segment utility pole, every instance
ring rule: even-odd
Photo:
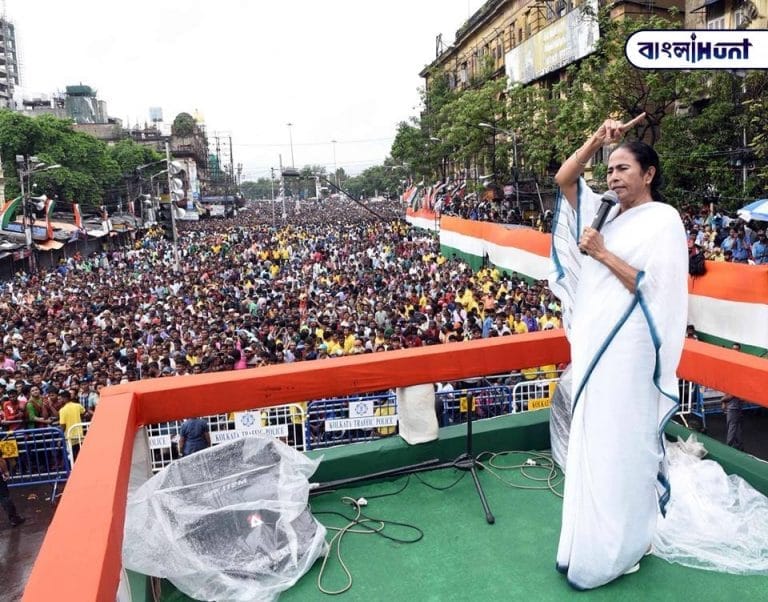
[[[274,228],[276,224],[275,209],[274,186],[274,168],[270,167],[271,175],[271,197],[272,219],[272,224]]]
[[[336,145],[337,141],[335,139],[331,141],[333,146],[333,150],[334,166],[335,182],[338,189],[339,186],[338,171],[336,157]]]
[[[180,261],[178,247],[178,238],[175,211],[176,207],[173,195],[173,177],[171,173],[172,169],[171,162],[170,145],[167,140],[165,144],[167,166],[168,166],[167,174],[171,214],[172,240],[175,269],[176,273],[180,271]]]
[[[293,123],[288,122],[287,125],[289,129],[289,137],[291,156],[291,167],[295,167],[295,166],[292,137],[292,129]]]
[[[282,157],[280,153],[279,158],[280,180],[279,191],[279,195],[281,199],[282,211],[282,218],[285,223],[287,216],[285,202],[285,177],[283,174],[283,170]]]
[[[233,153],[233,149],[232,138],[230,134],[229,138],[229,142],[230,164],[230,174],[233,185],[235,182],[235,178]]]

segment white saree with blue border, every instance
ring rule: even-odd
[[[659,508],[663,511],[670,494],[664,460],[663,426],[679,405],[676,370],[683,347],[687,314],[687,279],[688,257],[685,232],[677,210],[658,201],[641,204],[622,213],[614,206],[602,231],[606,248],[639,271],[635,293],[630,292],[606,266],[578,251],[578,236],[596,213],[601,198],[580,179],[578,186],[578,203],[575,211],[563,196],[559,200],[553,227],[551,289],[562,301],[564,326],[571,346],[572,366],[572,418],[567,460],[561,533],[556,568],[567,575],[570,584],[577,589],[595,588],[617,578],[639,561],[651,545]]]

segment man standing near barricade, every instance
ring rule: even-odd
[[[4,458],[0,457],[0,504],[6,512],[12,526],[15,527],[22,524],[26,519],[19,515],[10,497],[8,485],[7,483],[10,479],[10,473],[6,462]]]
[[[184,421],[181,427],[178,443],[179,456],[186,456],[192,453],[208,448],[211,444],[209,429],[207,421],[202,418],[192,418]]]
[[[742,414],[743,400],[730,394],[725,394],[721,399],[721,407],[726,416],[727,433],[726,438],[726,444],[740,451],[744,451],[742,432]],[[731,348],[735,351],[741,351],[741,347],[739,343],[734,343]]]
[[[72,461],[76,460],[84,436],[82,426],[75,426],[90,418],[91,412],[87,410],[79,403],[73,400],[69,391],[63,388],[58,395],[58,400],[61,405],[59,412],[59,425],[62,429],[67,440],[72,450]]]

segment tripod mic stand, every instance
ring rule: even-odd
[[[475,457],[472,450],[472,428],[474,408],[474,396],[468,394],[467,399],[467,420],[466,451],[451,462],[446,463],[435,468],[441,468],[454,467],[461,470],[468,470],[471,475],[485,514],[486,520],[489,524],[495,524],[495,518],[491,511],[481,483],[476,470],[484,468],[482,464]]]
[[[450,462],[441,462],[436,458],[412,465],[360,476],[341,479],[324,483],[310,484],[310,495],[317,495],[350,485],[365,481],[383,478],[390,478],[445,468],[455,468],[462,470],[469,471],[482,504],[488,524],[495,524],[495,518],[491,511],[477,473],[484,466],[474,457],[472,449],[472,428],[475,397],[470,394],[467,398],[467,418],[466,451]]]

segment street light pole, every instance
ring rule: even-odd
[[[479,127],[494,129],[494,163],[495,161],[495,140],[496,132],[499,131],[512,138],[513,144],[513,164],[515,187],[516,203],[518,211],[520,211],[520,206],[518,184],[518,165],[517,142],[517,136],[516,132],[500,128],[495,124],[483,123],[478,123]]]
[[[338,171],[336,157],[336,145],[337,141],[335,139],[331,141],[333,146],[334,169],[335,181],[337,187],[339,186]]]
[[[20,179],[21,198],[22,208],[22,223],[25,239],[25,244],[27,251],[30,275],[34,272],[35,265],[33,248],[32,247],[32,227],[29,219],[28,210],[28,203],[25,192],[24,181],[27,173],[28,157],[24,157],[24,164],[19,171]]]
[[[165,144],[167,167],[167,174],[171,216],[172,238],[175,272],[180,271],[180,261],[178,248],[176,219],[175,210],[176,206],[173,196],[173,186],[171,168],[171,162],[170,145],[168,141]]]
[[[292,137],[292,128],[293,124],[289,122],[287,125],[289,129],[289,137],[291,156],[291,167],[295,167],[294,155]]]
[[[36,156],[15,155],[16,163],[19,176],[22,207],[22,226],[24,233],[27,252],[29,259],[29,267],[30,273],[36,272],[36,259],[33,246],[33,221],[29,213],[29,208],[31,185],[31,177],[34,172],[45,171],[60,168],[60,164],[48,165],[38,160]]]
[[[272,219],[272,224],[274,228],[276,224],[275,209],[274,186],[274,168],[270,168],[271,174],[271,197]]]

